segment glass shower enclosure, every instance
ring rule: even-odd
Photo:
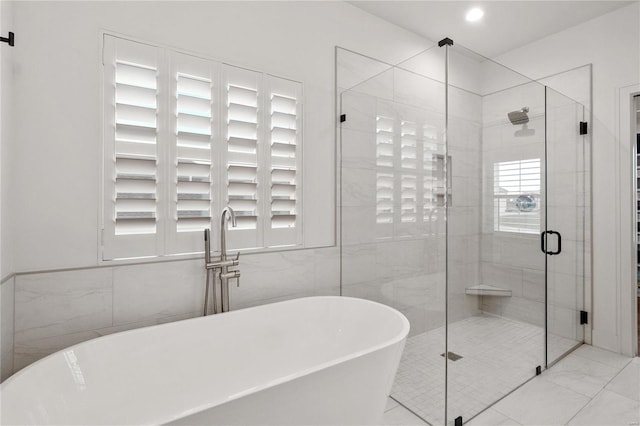
[[[585,284],[589,278],[589,136],[582,134],[588,113],[584,106],[552,89],[447,40],[393,66],[342,48],[336,48],[337,65],[339,209],[342,295],[370,299],[396,308],[410,320],[411,330],[390,397],[432,425],[463,424],[584,342],[584,326],[580,323]]]

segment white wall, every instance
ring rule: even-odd
[[[9,237],[3,232],[3,247],[11,247],[15,277],[15,370],[66,345],[116,331],[198,315],[201,309],[204,287],[202,260],[97,267],[101,154],[101,124],[100,83],[101,29],[198,53],[235,64],[305,82],[304,191],[305,240],[307,247],[335,245],[335,184],[334,49],[336,44],[394,63],[428,47],[426,40],[341,2],[14,2],[14,30],[20,45],[15,47],[13,90],[21,95],[11,102],[13,113],[10,174],[3,181],[12,191],[2,193],[2,205],[11,205],[11,222],[2,224],[14,232]],[[232,287],[231,304],[235,308],[313,294],[339,294],[339,250],[333,247],[241,256],[241,288]]]
[[[301,2],[282,3],[260,2],[67,2],[20,2],[15,4],[15,26],[20,30],[21,48],[15,52],[16,72],[14,86],[21,96],[15,99],[16,137],[14,161],[21,166],[12,177],[16,186],[11,202],[20,215],[14,222],[15,236],[13,247],[17,271],[96,265],[97,259],[98,200],[101,158],[100,141],[100,30],[104,29],[203,54],[232,63],[303,81],[305,94],[304,201],[305,242],[308,247],[334,245],[334,207],[333,46],[347,43],[351,48],[395,61],[425,44],[423,40],[343,3]],[[64,240],[65,250],[59,249]],[[47,207],[44,216],[41,206]]]
[[[535,42],[498,57],[499,62],[533,78],[539,78],[589,63],[593,64],[593,121],[591,125],[593,137],[593,309],[591,317],[593,328],[593,345],[631,354],[630,333],[620,334],[619,296],[623,288],[627,288],[636,279],[629,276],[630,264],[634,259],[634,254],[630,252],[632,233],[630,228],[632,209],[620,210],[621,196],[629,198],[629,194],[620,194],[619,167],[627,167],[632,161],[619,161],[620,144],[628,142],[617,140],[616,93],[619,88],[639,83],[640,77],[640,3],[628,6]],[[623,233],[619,227],[624,224]]]

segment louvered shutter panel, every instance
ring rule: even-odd
[[[260,195],[259,180],[259,161],[262,138],[260,134],[262,122],[262,99],[261,74],[236,67],[224,65],[223,107],[225,119],[225,132],[226,150],[224,157],[226,164],[226,188],[224,188],[226,203],[235,211],[238,227],[228,229],[228,242],[230,249],[262,247],[262,217],[260,213],[263,201]]]
[[[169,250],[173,253],[201,252],[203,248],[202,230],[206,228],[212,229],[212,247],[215,247],[217,229],[212,219],[218,212],[216,186],[219,182],[219,164],[212,164],[213,158],[218,158],[219,154],[214,135],[217,130],[216,116],[217,108],[215,92],[219,91],[219,67],[213,62],[185,54],[173,53],[171,57],[171,84],[173,140],[171,153],[172,163],[172,200],[171,213],[172,221],[169,232]]]
[[[153,255],[162,253],[162,229],[157,225],[162,213],[158,206],[163,197],[158,189],[159,165],[159,135],[161,131],[160,88],[162,83],[158,72],[161,61],[161,51],[154,47],[105,35],[104,53],[105,111],[104,121],[105,171],[105,184],[103,258],[108,259]]]
[[[423,221],[429,223],[436,220],[435,214],[436,204],[436,199],[434,193],[436,186],[436,178],[435,174],[436,170],[435,160],[435,156],[438,152],[437,129],[429,124],[423,126],[423,169],[424,173],[423,182]]]
[[[408,121],[401,121],[400,124],[401,133],[400,138],[400,164],[403,171],[400,188],[401,190],[401,222],[408,223],[415,223],[417,219],[417,206],[418,190],[417,175],[415,171],[417,167],[417,127],[416,123]],[[411,170],[415,172],[406,171]]]
[[[266,132],[267,145],[265,151],[267,155],[264,172],[269,174],[263,178],[266,202],[264,215],[266,223],[265,230],[265,245],[270,247],[302,244],[301,207],[301,184],[302,110],[302,83],[272,76],[265,76]]]
[[[395,208],[394,195],[395,189],[394,150],[394,119],[390,117],[381,115],[377,115],[376,120],[376,164],[377,168],[376,179],[376,237],[389,239],[393,237],[393,232]]]

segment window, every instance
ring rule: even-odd
[[[210,228],[215,243],[220,209],[228,204],[236,211],[238,226],[227,230],[228,245],[233,249],[299,246],[302,242],[301,216],[302,83],[154,46],[105,35],[104,48],[104,165],[103,260],[203,252],[202,229]]]
[[[541,167],[540,158],[532,159],[494,163],[494,231],[500,231],[538,234],[540,230]]]

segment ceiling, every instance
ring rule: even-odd
[[[365,1],[353,0],[348,2],[361,9],[433,41],[437,41],[447,37],[468,48],[488,57],[494,57],[511,50],[632,3],[634,1],[524,1],[397,1]],[[465,14],[471,7],[481,7],[485,12],[483,20],[471,24],[465,21]]]

